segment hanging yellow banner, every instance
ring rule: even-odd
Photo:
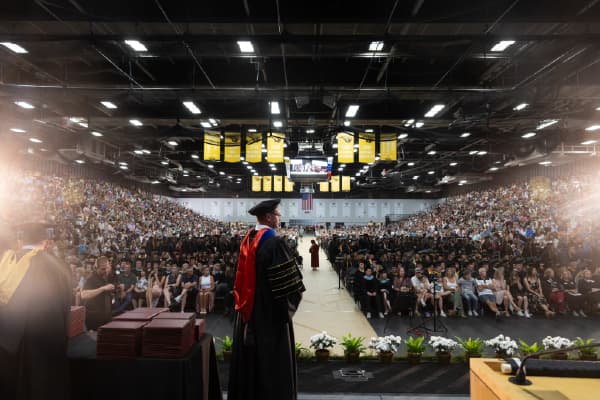
[[[338,146],[338,163],[354,163],[354,136],[355,135],[343,132],[339,132],[337,136]]]
[[[351,180],[349,176],[342,176],[342,191],[350,191],[351,185]]]
[[[391,133],[383,134],[383,132],[380,136],[380,159],[383,161],[397,161],[397,137],[395,133]]]
[[[253,163],[262,162],[262,133],[246,133],[246,161]]]
[[[273,132],[267,139],[267,162],[276,163],[283,162],[284,156],[284,150],[285,134]]]
[[[211,161],[216,160],[220,160],[220,133],[216,132],[204,132],[204,160],[209,160]]]
[[[294,182],[290,181],[290,179],[286,176],[284,180],[285,180],[285,192],[293,192],[294,190]]]
[[[224,153],[224,161],[231,163],[238,162],[240,161],[241,141],[241,133],[237,132],[225,132]]]
[[[273,176],[273,191],[276,192],[280,192],[282,191],[283,181],[283,177],[281,176]]]
[[[375,161],[375,134],[371,133],[359,133],[359,163],[371,163]]]
[[[261,176],[252,176],[252,191],[255,192],[260,192],[261,190],[261,186],[262,180]]]
[[[336,175],[331,177],[331,191],[334,192],[339,192],[340,190],[340,177]]]
[[[320,182],[319,185],[319,191],[322,192],[329,192],[329,182]]]
[[[272,191],[272,177],[270,176],[263,176],[263,192],[268,192]]]

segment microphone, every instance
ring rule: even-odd
[[[530,354],[523,359],[516,372],[515,376],[510,377],[509,380],[512,383],[518,385],[530,385],[533,383],[527,379],[526,374],[525,364],[530,358],[535,357],[541,355],[553,354],[563,352],[567,352],[584,348],[596,347],[600,347],[600,343],[592,343],[588,344],[579,346],[573,346],[563,349],[557,349],[544,351]],[[512,366],[509,364],[503,364],[503,371],[507,369],[507,365],[509,369]],[[590,377],[597,377],[597,375],[587,376]],[[541,362],[546,360],[536,360]],[[548,367],[548,365],[543,365],[543,367]],[[563,373],[559,376],[565,376]],[[587,366],[587,362],[583,362]]]

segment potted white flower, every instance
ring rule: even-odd
[[[556,350],[565,349],[572,346],[573,342],[566,338],[558,336],[554,337],[548,336],[543,339],[542,343],[545,350]],[[550,358],[556,359],[565,360],[569,358],[567,352],[557,352],[559,353],[552,354]]]
[[[485,345],[494,349],[496,353],[496,358],[505,358],[514,354],[518,349],[517,343],[508,336],[500,334],[499,335],[491,339],[484,341]]]
[[[388,335],[390,336],[378,337],[372,337],[369,343],[369,348],[375,349],[377,351],[379,358],[382,363],[391,363],[393,358],[394,353],[398,351],[401,344],[402,340],[400,336]]]
[[[451,359],[451,351],[459,346],[458,342],[451,339],[439,336],[430,336],[429,344],[433,349],[440,364],[449,364]]]
[[[317,362],[327,362],[329,358],[330,353],[329,349],[333,347],[337,342],[337,338],[328,334],[326,331],[321,332],[321,333],[314,335],[310,338],[310,347],[315,348],[315,354]]]

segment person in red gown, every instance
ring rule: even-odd
[[[311,253],[311,267],[314,271],[315,270],[320,267],[319,266],[319,247],[316,243],[315,240],[311,240],[311,245],[309,249],[310,255]]]

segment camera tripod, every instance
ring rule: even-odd
[[[439,316],[437,312],[437,307],[435,303],[438,299],[436,297],[436,289],[438,281],[438,277],[434,275],[432,281],[433,279],[433,316],[426,318],[422,318],[420,323],[408,329],[406,333],[414,333],[420,336],[425,332],[425,335],[431,336],[431,334],[440,333],[447,333],[448,329],[443,322],[439,320]],[[414,312],[418,311],[415,308]]]

